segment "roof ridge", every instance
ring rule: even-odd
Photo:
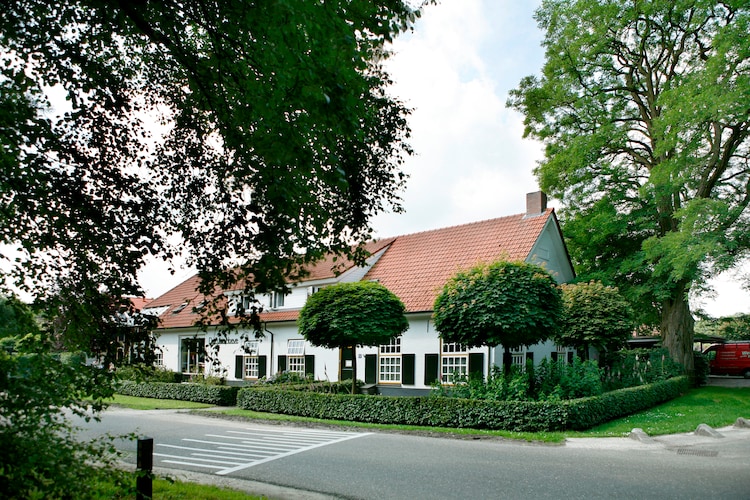
[[[511,219],[521,217],[521,220],[527,220],[542,216],[544,216],[554,212],[554,208],[550,207],[538,214],[533,214],[529,218],[527,213],[521,213],[498,217],[494,217],[465,223],[461,223],[432,229],[428,229],[379,239],[396,239],[411,236],[421,235],[426,233],[430,233],[444,231],[461,227],[465,227],[477,225],[490,222],[498,221],[504,219]]]

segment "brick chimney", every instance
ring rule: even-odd
[[[526,198],[526,217],[536,216],[541,214],[546,211],[547,207],[547,197],[545,193],[541,191],[531,193],[527,193]]]

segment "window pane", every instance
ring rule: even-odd
[[[258,378],[258,356],[246,356],[244,359],[244,378]]]
[[[452,382],[454,376],[463,377],[467,375],[468,371],[468,356],[443,356],[442,358],[441,379],[443,383],[448,383]]]
[[[296,373],[304,377],[305,375],[305,356],[289,356],[287,359],[287,371],[290,372]]]
[[[288,340],[288,349],[287,354],[291,356],[298,355],[304,355],[304,351],[305,341],[303,340]]]
[[[379,378],[381,382],[401,382],[401,356],[381,356],[379,370],[380,377]]]

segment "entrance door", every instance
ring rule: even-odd
[[[351,380],[353,377],[353,349],[352,346],[340,349],[339,372],[339,381],[346,380]]]
[[[181,339],[180,351],[181,363],[181,372],[185,374],[203,374],[205,361],[205,339],[202,337],[187,337]]]

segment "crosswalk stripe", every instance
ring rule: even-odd
[[[288,430],[270,430],[254,428],[248,428],[241,431],[227,430],[225,434],[205,434],[206,439],[182,438],[185,443],[194,443],[194,446],[156,443],[156,446],[186,452],[187,456],[164,453],[154,453],[154,457],[159,457],[161,462],[192,467],[218,469],[214,474],[225,475],[258,465],[321,447],[369,435],[371,433],[350,433],[309,430],[302,431]]]

